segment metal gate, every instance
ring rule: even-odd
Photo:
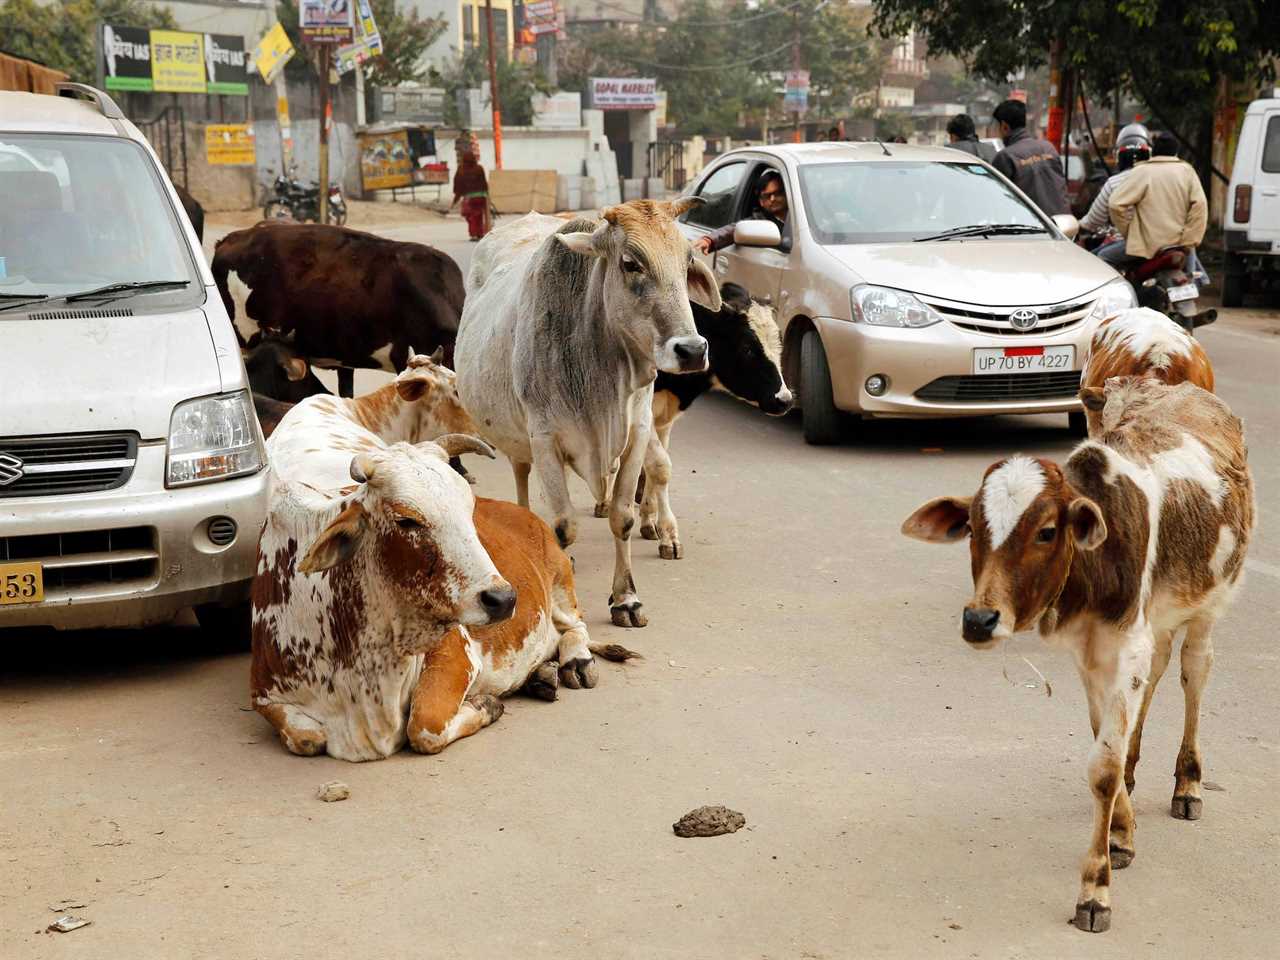
[[[137,122],[137,127],[146,136],[175,185],[181,186],[184,190],[188,188],[185,128],[183,109],[179,106],[174,105],[165,108],[152,120]]]
[[[648,156],[650,176],[662,178],[665,187],[670,191],[681,191],[688,180],[684,164],[686,141],[658,141],[649,144]]]

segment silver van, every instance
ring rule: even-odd
[[[0,628],[39,626],[74,628],[139,626],[166,621],[192,607],[203,625],[223,630],[242,627],[267,495],[266,455],[235,336],[201,249],[169,180],[143,136],[109,97],[89,86],[62,83],[57,96],[0,91]]]

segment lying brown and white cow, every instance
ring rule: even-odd
[[[328,396],[306,399],[287,413],[268,444],[275,478],[253,591],[252,705],[273,724],[287,749],[302,756],[325,752],[350,761],[382,758],[405,744],[432,754],[500,717],[500,696],[527,686],[538,696],[553,698],[558,681],[570,687],[595,686],[596,671],[577,605],[570,563],[545,525],[526,510],[490,501],[477,501],[443,458],[466,450],[494,455],[477,439],[450,433],[432,442],[405,443],[432,429],[429,358],[415,357],[394,385],[352,401]],[[601,655],[624,660],[630,651],[600,646]]]
[[[1134,855],[1134,815],[1130,800],[1146,709],[1170,658],[1174,633],[1186,627],[1180,658],[1185,700],[1184,736],[1176,764],[1172,816],[1197,820],[1201,814],[1201,758],[1197,733],[1201,696],[1213,657],[1211,632],[1239,583],[1254,519],[1254,496],[1241,423],[1220,399],[1189,383],[1171,387],[1145,377],[1109,380],[1101,415],[1106,443],[1084,441],[1063,465],[1018,455],[990,466],[973,497],[941,497],[924,504],[902,525],[905,535],[937,544],[969,538],[974,591],[962,614],[962,636],[974,648],[984,649],[1031,627],[1072,649],[1084,684],[1095,738],[1087,769],[1096,812],[1073,923],[1082,930],[1098,932],[1110,927],[1110,871],[1128,866]]]
[[[1164,314],[1145,306],[1124,310],[1104,320],[1094,332],[1081,374],[1081,386],[1090,436],[1096,439],[1099,416],[1098,395],[1084,391],[1100,391],[1109,378],[1135,376],[1148,377],[1171,386],[1186,381],[1212,393],[1214,389],[1214,374],[1208,356],[1192,334]]]

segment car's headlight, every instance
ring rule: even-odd
[[[916,328],[926,327],[941,321],[942,317],[926,304],[908,292],[871,285],[860,285],[852,288],[850,296],[853,318],[857,322],[880,326]]]
[[[195,399],[180,404],[173,410],[169,435],[166,474],[166,486],[182,486],[255,473],[264,466],[265,455],[257,427],[251,400],[247,391]]]
[[[1128,282],[1122,279],[1118,279],[1108,284],[1101,289],[1088,318],[1089,322],[1098,322],[1122,310],[1138,306],[1136,295]]]

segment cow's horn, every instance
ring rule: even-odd
[[[435,364],[439,364],[443,361],[444,353],[443,345],[439,345],[430,356],[430,360]]]
[[[375,464],[370,458],[360,453],[352,459],[349,470],[351,478],[358,483],[369,483],[375,472]]]
[[[702,206],[705,202],[704,198],[696,196],[689,196],[676,199],[668,204],[670,210],[670,214],[673,219],[681,215],[692,208]]]
[[[491,459],[496,459],[496,452],[489,444],[477,437],[467,434],[454,433],[444,435],[432,441],[442,448],[451,458],[464,453],[475,453]]]

